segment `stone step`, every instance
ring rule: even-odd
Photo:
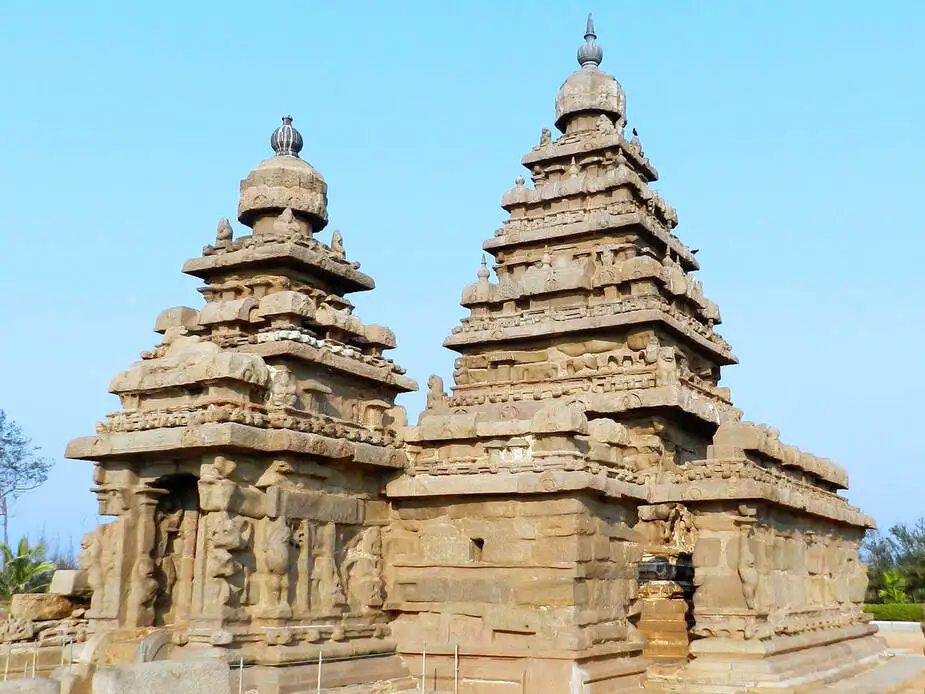
[[[903,694],[910,691],[920,694],[925,690],[925,655],[896,655],[877,666],[846,679],[837,682],[818,690],[818,694]]]

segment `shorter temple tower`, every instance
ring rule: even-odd
[[[156,319],[155,330],[164,336],[160,344],[113,380],[109,389],[120,397],[122,408],[98,426],[96,436],[72,441],[66,456],[93,461],[100,513],[115,519],[84,538],[82,559],[92,585],[91,629],[115,643],[157,638],[187,652],[219,647],[228,660],[243,658],[261,691],[287,691],[311,678],[310,667],[267,668],[317,660],[320,650],[332,662],[326,670],[327,686],[402,678],[384,602],[382,534],[389,513],[382,492],[386,477],[405,464],[398,448],[405,410],[394,405],[395,395],[417,388],[401,368],[382,355],[396,344],[390,329],[360,322],[345,294],[373,289],[373,280],[346,258],[342,234],[335,230],[326,244],[316,238],[327,224],[326,182],[300,155],[303,139],[288,116],[270,138],[275,155],[258,165],[241,183],[238,220],[253,231],[236,239],[228,219],[220,220],[215,243],[184,265],[184,272],[202,279],[203,308],[169,308]],[[344,658],[379,655],[352,663]]]

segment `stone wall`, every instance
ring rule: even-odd
[[[643,642],[629,620],[637,591],[636,568],[641,552],[631,528],[636,519],[633,506],[587,498],[553,496],[520,499],[474,498],[407,499],[393,504],[392,521],[386,537],[388,608],[398,613],[392,627],[396,639],[413,664],[426,649],[433,664],[442,663],[438,679],[448,678],[449,656],[457,647],[468,669],[501,658],[509,661],[505,675],[513,684],[537,668],[560,667],[591,657],[639,654]]]

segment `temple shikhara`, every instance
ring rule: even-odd
[[[555,95],[555,123],[521,159],[526,171],[501,198],[509,218],[482,244],[485,255],[461,301],[469,312],[443,343],[456,354],[452,385],[430,376],[425,410],[410,422],[396,398],[418,386],[387,354],[397,343],[392,331],[355,316],[349,294],[375,288],[338,231],[329,232],[326,181],[302,156],[303,140],[288,116],[270,138],[274,153],[242,180],[236,226],[222,218],[214,241],[182,269],[202,281],[202,308],[168,308],[154,322],[161,342],[110,382],[122,408],[67,448],[67,457],[92,462],[100,513],[109,520],[84,538],[80,570],[56,576],[59,597],[91,596],[82,620],[70,620],[81,650],[63,681],[67,692],[130,691],[134,676],[156,678],[159,665],[204,681],[225,669],[211,689],[265,694],[429,691],[471,694],[599,694],[636,691],[713,692],[899,691],[925,667],[914,657],[892,658],[862,609],[868,578],[857,553],[872,520],[838,496],[848,477],[839,466],[784,443],[773,427],[746,422],[720,381],[721,369],[738,361],[719,332],[720,312],[695,277],[697,258],[675,233],[679,215],[650,185],[659,176],[628,120],[620,82],[600,68],[603,56],[590,18],[575,70]],[[30,644],[41,622],[12,617],[5,639]]]

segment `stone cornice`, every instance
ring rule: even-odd
[[[657,171],[640,149],[625,140],[619,129],[610,132],[596,131],[586,131],[570,135],[564,135],[549,143],[536,146],[522,158],[521,162],[528,170],[537,165],[549,163],[574,157],[618,149],[631,161],[635,170],[649,183],[658,180]]]
[[[724,479],[702,480],[695,484],[636,484],[612,477],[608,469],[601,468],[596,472],[581,470],[549,470],[541,472],[514,472],[500,471],[494,474],[450,474],[438,475],[424,474],[404,475],[388,483],[385,494],[392,498],[510,494],[546,494],[584,491],[597,492],[614,499],[628,498],[649,503],[696,503],[750,499],[765,501],[844,524],[862,527],[875,527],[873,520],[834,495],[815,498],[788,482],[768,483],[753,479]]]
[[[228,273],[242,268],[268,266],[284,266],[322,277],[346,292],[364,291],[373,289],[375,284],[372,278],[358,271],[350,264],[335,257],[324,247],[320,244],[315,249],[293,242],[259,244],[225,253],[208,255],[188,260],[183,267],[183,273],[204,279],[223,273]]]
[[[560,320],[549,319],[541,322],[493,329],[454,332],[443,343],[445,347],[464,353],[469,346],[529,339],[536,339],[539,334],[544,337],[649,323],[661,323],[692,343],[699,349],[709,355],[720,365],[727,365],[739,362],[727,347],[714,342],[690,329],[683,323],[662,310],[654,309],[643,309],[605,315],[596,315]]]
[[[672,250],[686,271],[694,271],[700,268],[688,247],[662,225],[652,218],[651,214],[644,210],[622,213],[610,213],[605,209],[600,211],[580,212],[581,221],[545,225],[542,217],[527,219],[522,218],[509,220],[506,225],[522,224],[526,222],[537,225],[536,230],[522,231],[508,231],[505,227],[499,234],[483,243],[483,249],[495,255],[500,251],[504,251],[516,246],[566,240],[574,237],[592,234],[599,234],[604,231],[626,228],[633,231],[642,230]]]
[[[285,429],[266,429],[235,423],[210,423],[199,425],[128,432],[104,433],[98,436],[74,439],[68,444],[65,454],[66,458],[96,461],[139,456],[146,460],[151,454],[168,454],[172,459],[182,455],[195,456],[204,452],[222,450],[258,453],[311,455],[329,459],[390,468],[403,468],[406,464],[406,454],[397,449]]]
[[[417,391],[418,387],[416,381],[395,371],[398,367],[390,362],[381,358],[361,357],[339,354],[327,348],[320,348],[290,339],[271,341],[241,345],[237,349],[242,352],[257,354],[263,357],[290,357],[322,365],[349,374],[392,387],[401,392]]]

